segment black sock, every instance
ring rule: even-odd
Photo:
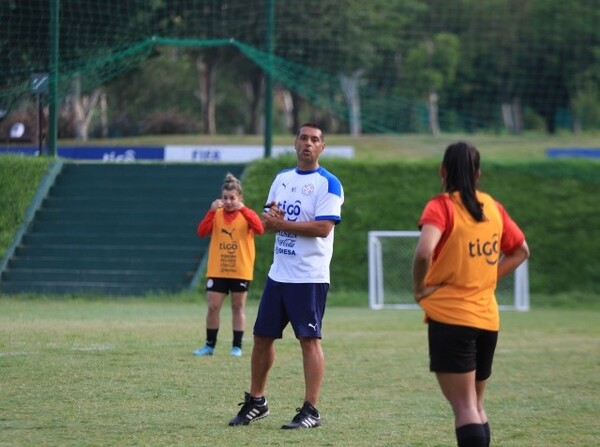
[[[486,447],[486,437],[484,429],[482,424],[468,424],[463,426],[456,428],[456,433],[457,443],[458,447]]]
[[[251,396],[252,401],[258,405],[264,405],[266,401],[266,400],[264,396],[258,397],[253,397]]]
[[[217,334],[219,329],[215,329],[206,329],[206,345],[213,348],[215,347],[217,340]]]
[[[490,446],[491,438],[491,433],[489,423],[489,421],[484,424],[483,425],[484,432],[486,437],[486,447],[488,447]]]
[[[233,333],[233,346],[236,347],[242,348],[242,342],[244,331],[238,331],[234,330]]]

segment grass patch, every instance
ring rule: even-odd
[[[50,159],[7,155],[3,155],[0,159],[0,252],[3,256],[10,244],[18,227],[23,223],[26,211],[37,189],[47,170],[50,163]]]
[[[289,328],[277,345],[277,358],[268,383],[271,416],[248,427],[227,427],[248,387],[251,337],[247,334],[242,358],[231,358],[228,353],[231,340],[230,315],[227,302],[222,315],[222,327],[215,357],[198,359],[190,353],[203,342],[205,304],[199,297],[194,303],[189,296],[181,300],[87,299],[0,299],[0,367],[3,384],[0,424],[3,446],[177,445],[181,446],[300,445],[346,446],[454,446],[451,410],[438,389],[434,377],[427,371],[426,332],[420,311],[372,311],[364,308],[330,307],[325,317],[324,340],[327,368],[320,405],[324,422],[321,429],[290,432],[278,428],[292,417],[303,396],[300,350]],[[597,310],[537,309],[526,313],[504,312],[494,371],[488,390],[487,406],[496,446],[534,446],[595,445],[600,435],[595,421],[600,413],[598,364],[600,329]],[[256,302],[249,302],[247,326],[251,327],[256,314]]]

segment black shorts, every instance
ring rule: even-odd
[[[476,371],[476,381],[487,380],[491,376],[493,359],[498,337],[498,332],[479,329],[463,326],[445,324],[430,320],[428,326],[428,337],[430,364],[430,372],[464,373],[472,371]]]
[[[232,292],[247,292],[250,287],[251,281],[247,280],[240,279],[226,278],[207,278],[206,291],[209,291],[227,294],[227,293]]]

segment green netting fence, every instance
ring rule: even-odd
[[[198,127],[188,126],[189,131],[259,133],[265,106],[272,112],[275,131],[293,129],[301,120],[312,119],[322,122],[330,133],[370,133],[506,131],[510,132],[600,129],[600,0],[221,0],[1,0],[0,5],[0,118],[26,106],[40,93],[59,116],[75,96],[94,99],[93,93],[102,90],[110,119],[126,116],[138,121],[156,112],[171,110],[202,124]],[[167,86],[147,82],[162,60]]]

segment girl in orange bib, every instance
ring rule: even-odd
[[[499,316],[495,293],[497,281],[512,272],[529,257],[529,250],[523,233],[501,205],[489,195],[477,190],[476,185],[480,176],[480,155],[476,148],[464,142],[449,145],[445,152],[440,171],[444,192],[428,202],[419,221],[421,232],[413,260],[413,291],[415,299],[425,311],[425,320],[428,324],[428,340],[431,371],[435,373],[442,392],[451,405],[455,419],[455,432],[459,447],[486,447],[490,445],[490,431],[488,419],[483,404],[486,382],[490,376],[499,328]]]
[[[245,327],[245,304],[249,287],[253,277],[255,254],[254,234],[264,234],[263,226],[258,214],[244,205],[243,200],[241,182],[231,174],[227,174],[222,189],[221,198],[215,200],[197,228],[197,232],[200,237],[210,237],[207,267],[207,292],[208,310],[206,318],[206,344],[192,353],[198,356],[209,356],[214,354],[220,322],[220,311],[227,293],[231,292],[233,341],[230,355],[238,357],[242,355],[242,340]]]

